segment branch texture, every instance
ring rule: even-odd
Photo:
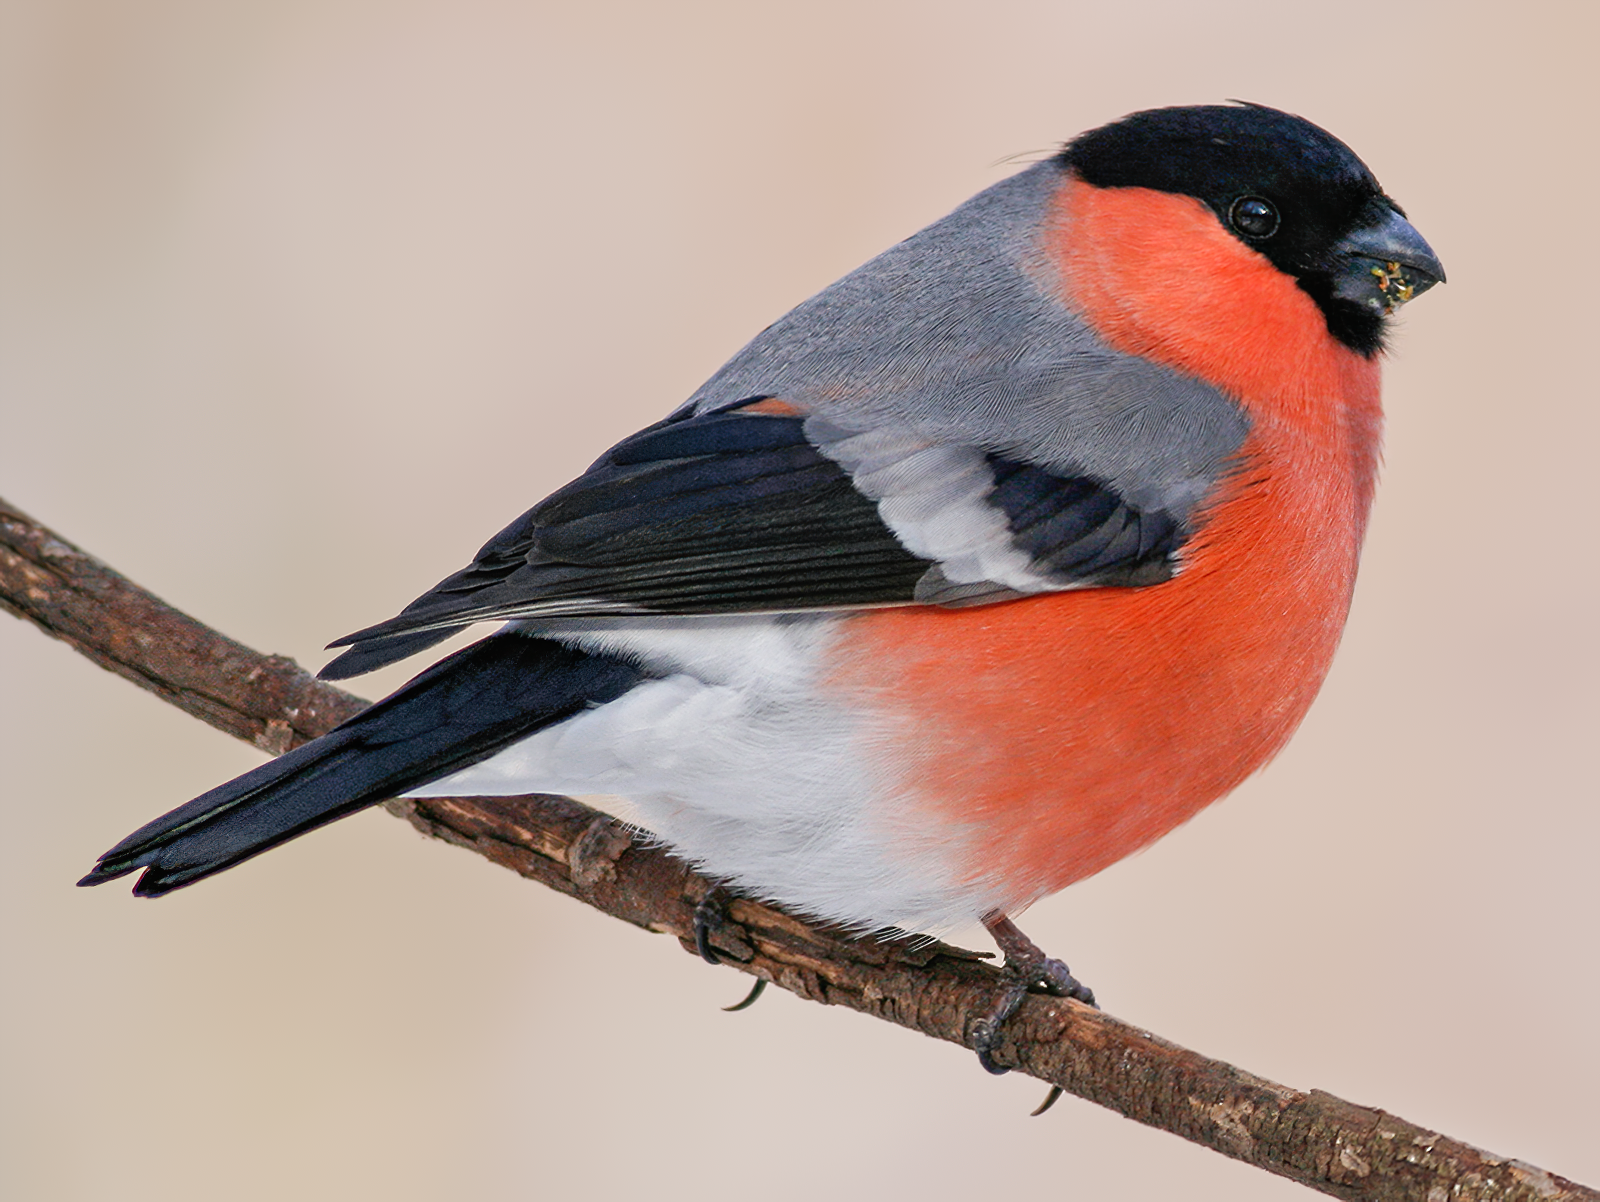
[[[1380,1111],[1358,1106],[1322,1092],[1293,1090],[1192,1052],[1073,1001],[1031,996],[1007,1026],[994,1060],[1127,1116],[1339,1198],[1392,1202],[1600,1202],[1600,1193],[1523,1162],[1497,1157]],[[367,703],[315,679],[287,658],[261,655],[168,606],[0,499],[0,605],[98,663],[226,732],[276,754],[324,733]],[[533,795],[519,798],[455,798],[389,802],[388,808],[423,832],[462,847],[636,926],[672,935],[692,952],[693,910],[710,885],[661,848],[639,839],[622,823],[565,797]],[[1002,987],[997,971],[979,955],[939,943],[921,946],[846,937],[753,901],[731,902],[732,923],[712,939],[726,962],[810,1000],[847,1007],[970,1048],[972,1023],[992,1007]]]

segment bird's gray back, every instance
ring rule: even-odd
[[[1245,436],[1249,422],[1234,401],[1199,380],[1109,348],[1056,294],[1057,274],[1041,243],[1065,169],[1050,159],[1002,181],[796,307],[742,348],[685,405],[700,412],[759,395],[790,400],[828,427],[860,430],[891,423],[936,442],[966,445],[1024,460],[1062,475],[1090,477],[1110,485],[1135,505],[1185,513],[1208,493]]]

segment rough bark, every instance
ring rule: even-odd
[[[1288,1088],[1199,1055],[1073,1001],[1031,996],[1005,1030],[994,1060],[1127,1116],[1337,1197],[1378,1202],[1517,1202],[1600,1201],[1600,1193],[1520,1161],[1495,1156],[1377,1110],[1354,1105],[1326,1093]],[[367,703],[315,679],[285,657],[263,656],[180,613],[0,500],[0,604],[102,665],[218,728],[276,754],[330,729]],[[390,802],[387,807],[420,829],[640,927],[673,935],[692,952],[693,911],[709,884],[663,850],[637,838],[616,820],[563,796],[535,795],[515,798],[457,798]],[[713,935],[716,950],[738,968],[810,1000],[848,1007],[970,1048],[972,1023],[992,1007],[1002,987],[997,971],[977,954],[938,943],[922,946],[846,937],[754,902],[734,899],[729,908],[733,923]]]

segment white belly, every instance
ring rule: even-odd
[[[843,698],[823,687],[837,616],[785,616],[714,619],[572,620],[536,625],[538,634],[589,650],[629,656],[657,675],[621,697],[537,732],[482,762],[412,792],[408,796],[501,795],[529,792],[612,794],[629,800],[623,816],[656,834],[696,867],[752,896],[775,900],[809,915],[865,928],[892,926],[929,934],[970,922],[991,905],[976,885],[958,883],[949,830],[928,830],[899,776],[896,730],[861,699]]]

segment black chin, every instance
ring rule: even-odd
[[[1298,278],[1299,286],[1315,300],[1324,317],[1328,331],[1338,342],[1366,358],[1372,358],[1385,348],[1387,317],[1381,312],[1335,295],[1331,281],[1319,276],[1303,276]]]

